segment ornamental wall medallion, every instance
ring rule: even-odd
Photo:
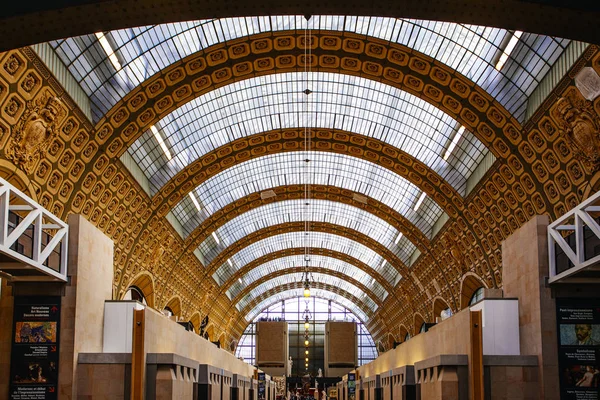
[[[23,115],[15,126],[6,150],[6,156],[19,167],[28,173],[32,173],[37,162],[46,155],[51,143],[58,134],[57,128],[66,116],[67,112],[61,100],[53,96],[50,92],[46,91],[41,97],[34,101],[27,102],[26,109]]]
[[[591,172],[597,171],[600,167],[600,137],[599,133],[600,123],[600,119],[594,110],[592,102],[585,100],[577,92],[576,88],[570,88],[556,103],[551,112],[554,119],[558,122],[560,135],[565,138],[576,158],[583,162],[584,166]]]

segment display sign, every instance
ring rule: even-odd
[[[348,373],[348,396],[349,400],[355,400],[356,386],[356,374],[354,373]]]
[[[557,306],[558,342],[559,348],[558,352],[561,394],[561,400],[600,400],[600,299],[558,299],[556,301]]]
[[[259,372],[258,375],[258,399],[260,400],[264,400],[266,397],[266,377],[264,372]]]
[[[32,296],[30,297],[15,297],[14,304],[12,346],[11,354],[10,395],[10,400],[50,400],[57,399],[58,385],[59,337],[61,296]]]

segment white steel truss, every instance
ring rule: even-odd
[[[67,282],[68,225],[5,180],[0,177],[0,271],[9,276],[10,280],[31,281],[51,280]]]
[[[595,219],[600,215],[600,192],[598,192],[558,219],[548,226],[549,279],[549,283],[567,282],[576,283],[575,275],[588,274],[594,272],[600,274],[600,254],[592,257],[586,260],[584,243],[585,245],[584,227],[587,227],[592,234],[600,241],[600,226]],[[574,266],[564,271],[557,272],[557,257],[555,245],[558,245]],[[573,247],[567,242],[566,237],[570,235],[575,235],[575,244]],[[592,282],[587,275],[585,281]]]

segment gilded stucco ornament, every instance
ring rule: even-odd
[[[46,155],[51,143],[58,134],[58,127],[66,115],[66,110],[61,100],[47,92],[37,100],[27,102],[26,110],[13,131],[12,136],[6,150],[6,156],[22,169],[28,173],[32,173],[37,162]]]
[[[582,161],[585,167],[591,172],[597,171],[600,167],[600,136],[599,132],[600,124],[600,119],[594,110],[592,102],[585,100],[572,89],[566,92],[564,97],[559,99],[552,111],[552,115],[558,123],[560,133],[565,139],[571,148],[575,156]]]

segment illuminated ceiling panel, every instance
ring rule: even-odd
[[[336,293],[330,291],[314,288],[316,289],[311,289],[311,295],[317,298],[321,298],[326,300],[330,300],[346,308],[356,315],[363,323],[369,320],[369,318],[365,310],[360,309],[357,305],[352,303],[352,301]],[[290,298],[303,296],[303,289],[291,289],[289,290],[283,290],[275,295],[269,296],[261,301],[249,311],[245,318],[248,322],[254,320],[258,315],[263,310],[275,303]]]
[[[303,268],[306,264],[310,267],[320,267],[350,276],[367,287],[382,301],[387,297],[388,293],[379,282],[375,280],[366,272],[347,262],[330,257],[314,254],[310,256],[310,260],[307,264],[304,259],[304,255],[298,255],[288,256],[269,261],[249,271],[237,281],[235,281],[229,289],[230,299],[234,298],[245,289],[245,287],[251,283],[260,279],[264,276],[275,273],[284,269]]]
[[[312,275],[314,281],[311,287],[311,292],[320,283],[328,284],[351,294],[362,301],[368,308],[373,313],[378,307],[376,303],[364,292],[354,285],[342,279],[328,275],[316,273]],[[235,306],[241,311],[257,297],[274,288],[289,284],[291,285],[302,281],[302,273],[292,273],[271,279],[259,285],[246,294]]]
[[[220,238],[218,245],[213,235],[208,236],[199,247],[199,251],[203,254],[206,264],[211,263],[220,253],[225,248],[246,236],[261,229],[278,224],[307,221],[331,223],[353,229],[362,233],[382,244],[399,257],[405,264],[409,263],[410,258],[416,247],[404,236],[398,243],[394,243],[401,233],[387,222],[364,210],[343,203],[312,199],[308,201],[298,199],[268,204],[249,211],[231,220],[215,231],[215,235]]]
[[[91,99],[94,121],[99,120],[109,109],[134,88],[149,77],[184,57],[215,44],[254,34],[276,31],[314,29],[357,33],[408,46],[452,67],[484,88],[519,119],[523,118],[527,99],[569,42],[565,39],[559,39],[533,34],[523,34],[504,67],[498,72],[495,65],[512,35],[509,31],[501,29],[441,22],[374,17],[330,16],[313,16],[308,22],[301,16],[273,16],[263,17],[230,18],[173,23],[117,30],[104,35],[111,47],[106,51],[95,34],[49,42],[58,55]]]
[[[292,248],[302,247],[323,248],[341,252],[359,260],[370,266],[383,276],[391,285],[395,286],[402,276],[390,265],[389,261],[384,262],[384,258],[374,251],[360,243],[337,235],[319,232],[311,232],[309,236],[310,240],[307,243],[305,232],[301,231],[276,235],[260,240],[242,249],[219,267],[213,276],[220,286],[237,271],[258,258],[277,251]]]
[[[239,138],[277,129],[312,127],[343,130],[375,138],[391,145],[416,158],[435,171],[461,194],[465,193],[466,181],[488,151],[472,133],[465,131],[449,158],[444,160],[445,153],[460,127],[459,123],[436,107],[413,95],[377,81],[354,76],[329,73],[302,73],[298,72],[261,76],[240,81],[220,87],[181,106],[156,124],[161,140],[166,144],[167,153],[161,146],[154,131],[148,129],[127,151],[141,168],[150,183],[151,193],[155,193],[184,168],[206,154]],[[308,88],[313,92],[308,96],[303,92]]]
[[[188,195],[171,210],[182,226],[186,237],[210,215],[235,201],[252,193],[259,192],[282,185],[301,185],[307,183],[318,185],[332,185],[374,198],[398,212],[410,221],[428,237],[431,237],[432,227],[443,213],[442,208],[427,196],[416,212],[414,209],[422,191],[410,182],[391,171],[371,162],[341,154],[318,152],[293,152],[274,154],[253,159],[233,166],[216,175],[199,186],[192,192],[201,208],[199,212]],[[307,164],[306,159],[311,159]]]

